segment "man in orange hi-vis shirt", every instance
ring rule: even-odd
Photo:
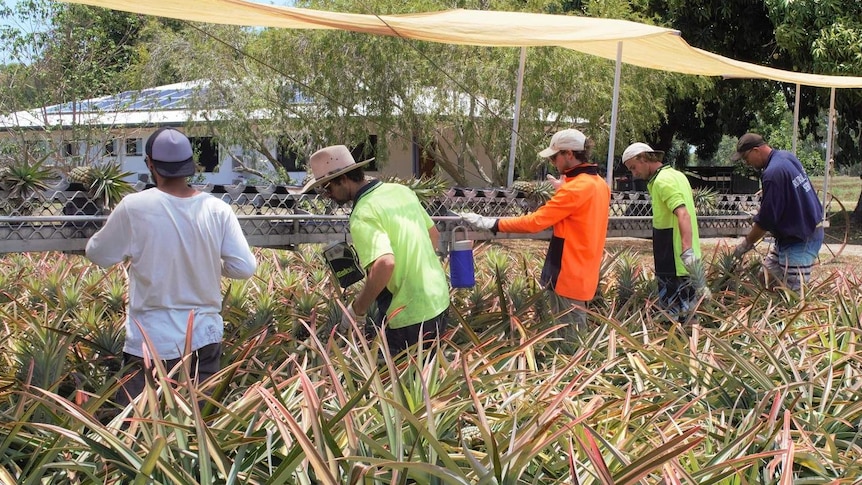
[[[540,280],[552,293],[552,307],[557,314],[561,314],[561,322],[570,324],[581,338],[588,333],[586,303],[594,298],[599,280],[599,270],[603,255],[609,216],[610,188],[599,174],[597,166],[589,161],[595,143],[576,129],[566,129],[555,133],[548,148],[539,152],[539,156],[549,159],[561,175],[562,182],[551,199],[532,213],[523,216],[497,219],[472,213],[461,214],[462,218],[476,229],[515,233],[536,233],[553,226],[553,232]]]

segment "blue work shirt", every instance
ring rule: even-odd
[[[812,184],[799,160],[790,152],[782,150],[773,150],[761,175],[762,195],[760,210],[753,220],[763,228],[771,232],[779,243],[788,243],[804,241],[810,237],[822,220],[823,214],[822,205]]]

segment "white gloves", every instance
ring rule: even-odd
[[[353,307],[353,303],[352,302],[346,306],[346,310],[342,314],[341,322],[339,326],[339,331],[343,332],[347,332],[352,327],[353,323],[364,325],[365,321],[365,315],[357,315]]]
[[[687,268],[692,268],[697,260],[693,248],[689,248],[683,252],[680,256],[682,261]]]
[[[743,242],[738,245],[734,250],[733,254],[736,259],[742,259],[745,254],[749,251],[753,249],[754,245],[749,243],[747,239],[744,239]]]
[[[497,220],[496,218],[483,216],[470,212],[458,214],[462,217],[461,218],[474,228],[480,230],[493,230]]]
[[[546,180],[553,186],[554,190],[558,189],[566,182],[566,177],[563,173],[558,180],[550,174],[546,175]]]

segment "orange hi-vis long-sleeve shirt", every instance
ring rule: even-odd
[[[610,189],[604,179],[599,176],[595,165],[581,165],[566,173],[566,181],[548,202],[532,213],[518,217],[498,219],[497,231],[515,233],[536,233],[553,226],[553,233],[542,272],[542,283],[563,297],[583,301],[590,301],[595,295],[599,279],[599,270],[603,255],[608,225],[610,201]]]

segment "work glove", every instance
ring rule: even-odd
[[[563,173],[558,180],[550,174],[546,175],[546,180],[553,186],[554,190],[558,190],[566,181],[566,177]]]
[[[365,315],[360,315],[356,314],[352,302],[347,305],[345,310],[342,314],[341,322],[339,326],[339,331],[343,333],[347,333],[354,323],[360,324],[360,323],[364,324],[365,320]]]
[[[754,245],[750,243],[746,239],[735,248],[733,253],[735,258],[741,260],[746,253],[753,249]]]
[[[480,230],[493,230],[497,220],[496,218],[482,216],[471,212],[459,214],[461,218],[474,228]]]
[[[696,256],[693,250],[693,248],[689,248],[681,253],[680,257],[686,268],[692,268],[697,260]]]

